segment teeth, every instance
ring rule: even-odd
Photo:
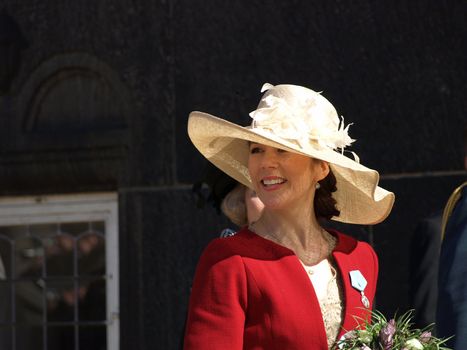
[[[267,180],[263,180],[263,184],[266,185],[272,185],[282,183],[285,181],[282,179],[269,179]]]

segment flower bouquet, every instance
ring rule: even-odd
[[[357,329],[346,333],[337,343],[333,349],[338,350],[451,350],[443,345],[449,339],[442,339],[432,336],[432,332],[433,324],[423,329],[413,329],[411,321],[412,317],[412,309],[402,315],[394,318],[387,321],[384,315],[377,311],[372,312],[371,318],[371,322],[365,321],[362,329]]]

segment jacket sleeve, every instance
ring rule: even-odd
[[[247,289],[245,269],[242,258],[237,255],[228,254],[222,240],[215,240],[206,249],[202,255],[197,267],[192,288],[184,343],[184,350],[215,349],[243,349],[243,336],[245,320],[246,300]]]

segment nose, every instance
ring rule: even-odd
[[[267,148],[263,153],[261,159],[261,167],[264,168],[274,168],[277,166],[278,162],[278,153],[276,149],[274,148]]]

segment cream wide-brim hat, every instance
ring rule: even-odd
[[[254,120],[251,126],[243,127],[206,113],[195,111],[190,113],[188,123],[188,132],[190,139],[203,156],[227,174],[248,187],[253,188],[248,170],[249,142],[258,143],[296,153],[328,162],[336,178],[337,191],[331,194],[337,202],[337,207],[341,214],[331,220],[355,224],[369,225],[381,222],[390,214],[394,201],[394,194],[378,186],[379,178],[378,172],[366,167],[334,150],[328,145],[336,139],[334,134],[330,136],[329,125],[342,135],[343,127],[339,128],[340,121],[332,104],[317,92],[300,86],[292,85],[275,85],[265,84],[262,91],[267,90],[256,111],[251,114]],[[318,120],[318,133],[308,130],[303,122],[311,119]],[[296,119],[290,125],[281,123],[292,116]],[[320,140],[320,133],[327,135],[328,142]],[[303,132],[307,132],[308,138],[308,142],[303,142]]]

